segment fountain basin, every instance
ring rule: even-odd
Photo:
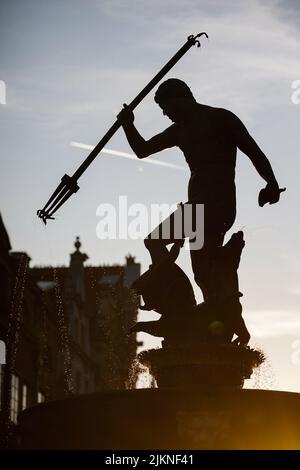
[[[21,413],[19,417],[18,428],[20,446],[24,449],[108,449],[114,450],[189,449],[300,449],[300,394],[296,393],[263,390],[187,388],[183,389],[161,388],[117,391],[81,396],[38,405]]]

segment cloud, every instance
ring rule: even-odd
[[[164,167],[183,171],[187,171],[187,169],[179,165],[174,164],[151,158],[149,158],[142,160],[138,160],[134,154],[123,152],[106,148],[104,148],[99,152],[101,153],[133,160],[137,163],[143,163],[155,165]],[[81,143],[77,142],[71,142],[71,146],[83,149],[89,150],[93,150],[96,146]]]
[[[288,292],[296,296],[300,296],[300,287],[298,286],[294,287],[291,287],[287,289]]]
[[[253,336],[257,338],[263,338],[288,335],[300,335],[300,312],[298,313],[294,311],[282,311],[257,310],[253,311],[248,311],[244,314],[244,318],[251,334]]]
[[[47,50],[44,61],[33,61],[23,68],[10,91],[16,111],[26,112],[26,118],[41,119],[60,130],[87,119],[92,123],[97,116],[104,116],[109,122],[113,121],[123,102],[131,100],[186,40],[188,34],[194,34],[205,29],[210,35],[209,43],[203,38],[200,50],[192,48],[170,72],[169,76],[178,76],[188,82],[199,100],[209,104],[230,108],[248,120],[254,119],[255,112],[265,112],[272,107],[289,105],[291,92],[290,85],[292,80],[300,77],[300,34],[292,20],[291,13],[286,13],[279,2],[264,2],[256,0],[251,2],[237,1],[203,1],[189,0],[183,3],[178,0],[169,0],[165,2],[141,0],[137,2],[110,0],[96,3],[100,25],[105,22],[110,25],[114,38],[123,37],[124,41],[115,42],[111,41],[100,47],[91,42],[91,58],[83,63],[75,56],[71,56],[67,63],[61,60],[64,56],[50,54],[52,61],[46,60]],[[142,105],[143,112],[139,118],[141,126],[154,131],[161,122],[155,114],[152,100],[145,100]],[[78,46],[74,43],[74,51]]]
[[[290,81],[300,74],[300,60],[298,52],[300,47],[300,36],[299,31],[292,22],[292,17],[284,11],[279,2],[254,1],[250,2],[235,1],[221,2],[198,2],[190,0],[183,5],[180,1],[167,1],[159,11],[157,1],[151,3],[142,1],[134,4],[136,8],[130,8],[130,12],[135,20],[144,22],[146,36],[138,39],[148,52],[149,47],[162,57],[166,57],[190,34],[205,30],[210,34],[209,43],[202,39],[203,49],[190,51],[174,69],[171,74],[180,74],[180,78],[185,78],[202,100],[243,111],[244,115],[278,105],[288,104],[290,97]],[[125,2],[109,2],[110,7],[104,5],[104,11],[115,18],[128,20],[129,12]],[[152,17],[156,24],[149,24]],[[153,28],[153,34],[149,31]]]

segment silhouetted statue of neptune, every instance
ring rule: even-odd
[[[176,146],[182,150],[191,172],[188,188],[188,204],[204,204],[204,243],[202,249],[191,249],[191,259],[195,280],[202,291],[206,303],[218,295],[219,282],[216,276],[217,265],[216,256],[223,244],[225,234],[232,226],[235,220],[236,211],[235,171],[237,148],[249,157],[257,171],[267,184],[260,193],[259,202],[261,206],[267,203],[273,204],[279,201],[281,192],[268,159],[253,139],[240,119],[230,111],[201,104],[196,101],[190,89],[183,81],[173,78],[165,81],[158,88],[155,95],[155,100],[172,124],[162,132],[147,140],[142,137],[134,125],[134,115],[125,105],[118,117],[121,121],[130,146],[138,158],[144,158],[159,151]],[[151,239],[151,234],[145,239],[145,244],[150,252],[153,265],[167,255],[167,245],[175,242],[175,239]],[[236,292],[229,292],[228,295],[239,295],[236,281]]]

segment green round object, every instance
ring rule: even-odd
[[[209,325],[209,329],[210,333],[214,336],[221,336],[224,334],[225,328],[224,324],[222,321],[214,320],[216,321],[212,321]]]

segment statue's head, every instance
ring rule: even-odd
[[[179,123],[185,120],[185,118],[189,115],[190,111],[190,105],[196,103],[196,101],[190,89],[186,83],[179,79],[171,78],[162,83],[158,88],[155,94],[155,100],[159,105],[166,116],[175,123]]]

